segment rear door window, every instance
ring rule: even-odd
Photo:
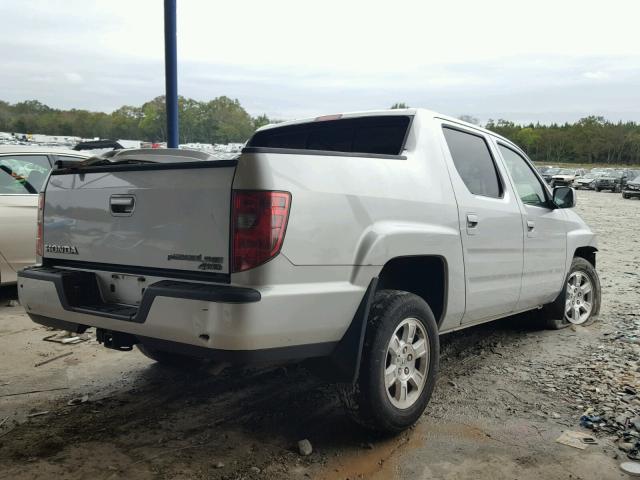
[[[405,140],[410,124],[411,116],[388,116],[362,117],[350,119],[342,119],[319,121],[273,128],[256,132],[246,146],[250,147],[258,147],[326,151],[365,154],[400,155],[404,147]]]
[[[479,135],[444,126],[443,129],[444,135],[457,171],[470,192],[475,195],[498,198],[502,197],[502,187],[495,164],[487,143],[485,139]]]

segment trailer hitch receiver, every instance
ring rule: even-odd
[[[97,329],[96,335],[98,342],[103,344],[107,348],[122,351],[131,351],[134,345],[138,343],[138,339],[134,336],[127,333],[117,332],[101,329]]]

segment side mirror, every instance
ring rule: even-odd
[[[565,186],[562,186],[553,188],[553,201],[557,208],[573,208],[576,204],[575,192],[573,188]]]

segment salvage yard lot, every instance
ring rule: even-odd
[[[554,332],[539,329],[534,315],[521,316],[443,336],[440,379],[426,414],[414,428],[395,438],[376,438],[354,427],[346,418],[332,389],[299,366],[224,369],[212,364],[200,371],[185,372],[160,368],[137,352],[123,353],[104,349],[93,340],[67,345],[42,341],[51,332],[30,322],[20,306],[7,306],[16,289],[0,290],[0,479],[29,478],[226,478],[369,478],[618,479],[627,478],[617,467],[626,457],[615,442],[624,429],[620,424],[640,415],[639,357],[640,349],[640,227],[640,200],[623,200],[619,194],[579,191],[577,210],[599,235],[600,249],[598,264],[603,290],[603,304],[599,324]],[[580,418],[584,412],[603,417],[595,435],[599,443],[581,450],[554,442],[563,431],[581,431]],[[297,441],[309,438],[314,452],[305,457],[298,454]]]

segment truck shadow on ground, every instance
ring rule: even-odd
[[[335,388],[313,376],[301,365],[241,368],[231,367],[216,375],[210,373],[216,366],[210,365],[198,371],[185,372],[152,364],[146,368],[124,373],[135,377],[134,386],[123,389],[118,385],[109,386],[96,399],[71,408],[64,402],[47,417],[35,417],[16,427],[9,436],[1,439],[0,454],[17,462],[45,458],[62,462],[69,447],[90,449],[96,442],[107,443],[126,455],[128,462],[139,466],[153,464],[153,469],[171,468],[172,460],[204,461],[210,463],[211,458],[230,462],[245,456],[251,459],[247,466],[272,464],[274,457],[285,463],[288,456],[297,461],[297,440],[309,438],[317,450],[327,452],[348,451],[379,439],[352,424],[342,410]],[[442,378],[455,378],[461,360],[477,356],[478,360],[464,364],[466,372],[483,364],[483,358],[477,353],[498,346],[505,347],[520,342],[524,334],[537,332],[538,326],[529,318],[522,315],[443,336],[441,341],[443,353],[440,372]],[[11,290],[1,289],[0,298],[11,298]]]

